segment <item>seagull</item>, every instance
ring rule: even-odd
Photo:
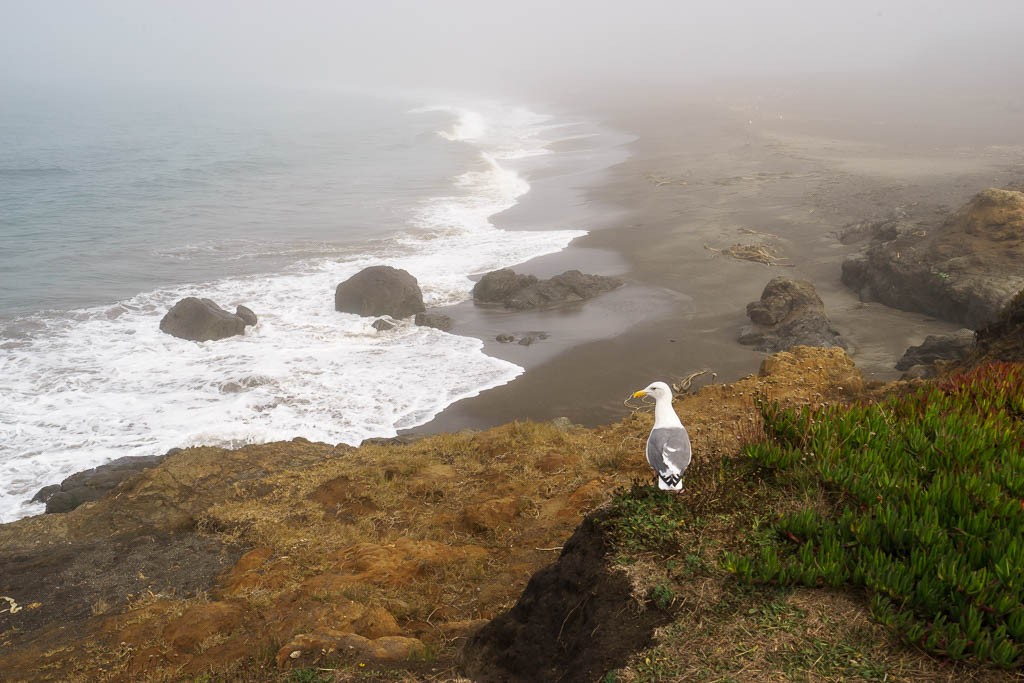
[[[691,461],[691,446],[687,432],[672,407],[672,394],[668,384],[656,380],[644,389],[634,392],[633,397],[637,398],[649,395],[655,397],[655,421],[646,445],[646,453],[648,464],[655,470],[659,489],[681,492],[683,476]]]

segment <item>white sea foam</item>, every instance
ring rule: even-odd
[[[482,115],[478,112],[470,110],[461,109],[457,120],[453,125],[451,131],[441,131],[440,135],[451,141],[469,141],[478,139],[486,134],[487,130],[487,125]]]
[[[547,152],[539,132],[548,119],[520,109],[499,117],[495,111],[445,109],[458,118],[445,138],[479,149],[479,166],[454,179],[452,195],[424,199],[414,213],[409,229],[394,237],[365,243],[355,255],[350,245],[317,251],[313,245],[298,245],[295,264],[283,274],[235,278],[144,293],[114,305],[74,311],[68,314],[28,316],[15,322],[25,335],[0,347],[0,523],[42,510],[25,502],[39,487],[120,456],[158,454],[172,447],[202,444],[233,446],[302,436],[315,441],[356,444],[368,437],[394,435],[398,430],[424,423],[453,402],[514,379],[523,369],[482,353],[482,342],[402,322],[394,332],[379,334],[369,326],[372,320],[333,311],[333,287],[363,268],[382,263],[406,269],[418,278],[428,306],[460,302],[470,296],[472,275],[563,249],[583,231],[507,232],[495,228],[488,217],[512,206],[530,187],[524,178],[501,163]],[[261,322],[242,336],[205,344],[180,340],[158,331],[159,320],[174,302],[189,295],[208,297],[228,308],[241,303],[257,311]],[[178,255],[187,260],[189,246]]]

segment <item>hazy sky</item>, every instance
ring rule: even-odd
[[[220,83],[224,82],[371,87],[380,84],[398,87],[516,89],[535,83],[614,82],[623,79],[691,81],[733,76],[750,77],[888,69],[934,63],[969,73],[974,69],[1023,72],[1024,0],[618,0],[508,0],[501,2],[490,0],[279,0],[0,0],[0,82]]]

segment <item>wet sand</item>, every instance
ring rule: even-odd
[[[477,309],[469,302],[449,311],[457,321],[455,332],[484,338],[487,352],[526,367],[525,373],[511,383],[453,405],[415,434],[478,428],[520,419],[543,420],[561,416],[588,426],[618,419],[629,412],[621,403],[629,393],[655,379],[676,380],[698,370],[708,370],[702,381],[730,381],[755,372],[764,356],[735,341],[748,321],[745,310],[772,277],[783,275],[812,281],[834,326],[852,343],[851,355],[868,379],[886,380],[898,377],[894,364],[908,346],[920,343],[927,334],[950,333],[955,325],[873,304],[864,304],[840,283],[840,262],[859,246],[841,244],[835,234],[849,223],[887,218],[898,211],[913,217],[939,218],[985,188],[1024,181],[1024,139],[1013,143],[1014,130],[951,134],[948,127],[929,132],[914,126],[913,118],[880,122],[864,111],[844,115],[841,103],[801,107],[799,103],[719,95],[711,99],[643,101],[636,107],[596,101],[593,106],[611,126],[638,136],[629,146],[630,156],[587,194],[606,220],[596,221],[591,233],[560,253],[516,269],[545,276],[570,268],[623,277],[627,284],[620,290],[567,310],[521,313]],[[719,252],[732,244],[762,244],[774,249],[775,265],[738,260]],[[496,333],[545,330],[551,336],[526,348],[494,343]],[[515,227],[515,210],[496,222]]]

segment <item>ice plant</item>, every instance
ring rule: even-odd
[[[754,556],[725,555],[723,566],[746,581],[790,585],[855,585],[868,590],[873,616],[913,643],[933,653],[1011,668],[1024,662],[1024,365],[1003,363],[986,366],[907,396],[896,397],[874,404],[786,410],[764,401],[761,405],[768,440],[747,447],[745,454],[754,462],[772,472],[779,484],[816,481],[833,503],[830,515],[807,510],[783,516],[775,526],[777,541]]]

